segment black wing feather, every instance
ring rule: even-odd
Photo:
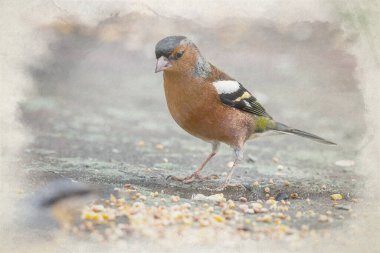
[[[272,118],[265,110],[263,107],[251,93],[247,90],[239,83],[239,89],[236,91],[232,93],[223,93],[219,94],[222,103],[240,110],[248,112],[258,116],[262,116],[270,118]]]

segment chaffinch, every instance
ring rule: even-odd
[[[155,73],[163,71],[164,85],[166,99],[169,110],[176,123],[192,135],[212,144],[212,151],[204,162],[190,175],[184,178],[172,177],[172,178],[187,183],[208,178],[201,175],[201,171],[204,167],[216,154],[221,143],[225,143],[233,148],[235,156],[234,162],[224,182],[217,190],[222,190],[229,185],[232,176],[237,164],[242,158],[242,150],[246,141],[268,131],[302,136],[321,143],[332,145],[336,144],[315,135],[289,127],[274,120],[252,94],[240,83],[211,64],[203,57],[195,44],[184,36],[169,36],[159,41],[155,48],[157,62]]]

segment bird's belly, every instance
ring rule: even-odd
[[[186,131],[192,135],[206,141],[219,141],[232,146],[236,145],[243,140],[247,139],[250,129],[249,119],[247,118],[245,114],[237,110],[222,105],[212,108],[205,108],[203,107],[199,108],[195,106],[186,106],[186,103],[182,103],[174,106],[169,106],[170,113],[178,125],[182,127]]]

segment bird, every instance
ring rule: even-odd
[[[155,73],[163,72],[164,91],[169,112],[178,125],[191,135],[211,144],[212,150],[206,159],[191,175],[182,178],[173,176],[170,178],[186,183],[190,183],[196,180],[205,180],[211,177],[202,176],[201,172],[206,165],[217,153],[221,143],[229,145],[234,150],[234,161],[223,183],[214,190],[221,191],[230,186],[234,186],[230,182],[235,169],[243,157],[243,147],[246,142],[265,133],[281,133],[295,135],[307,138],[311,140],[330,145],[337,144],[310,133],[293,128],[274,120],[254,96],[239,82],[207,61],[193,42],[185,36],[169,36],[159,40],[155,47],[156,64]]]

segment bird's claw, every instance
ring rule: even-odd
[[[183,178],[170,175],[165,179],[168,180],[172,180],[182,182],[186,184],[192,183],[192,182],[196,181],[200,181],[218,179],[219,177],[219,176],[215,174],[207,176],[203,176],[199,173],[194,173],[189,176]]]

